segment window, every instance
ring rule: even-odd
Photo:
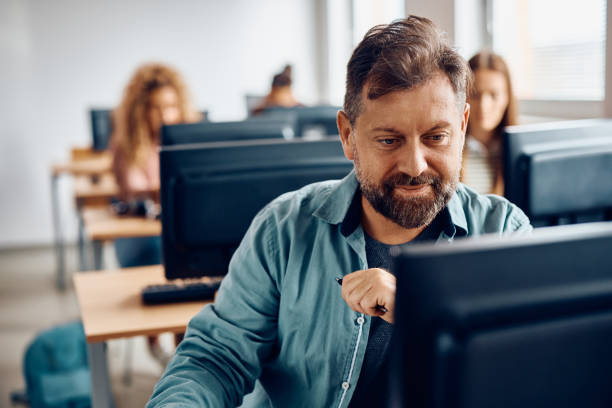
[[[357,46],[369,29],[378,24],[387,24],[397,19],[405,17],[405,0],[352,0],[352,22],[353,28],[352,33],[353,41],[353,48]]]
[[[487,0],[489,24],[493,50],[505,58],[511,70],[516,95],[520,100],[579,101],[604,101],[606,18],[606,0],[583,0],[576,2],[553,0]]]
[[[342,105],[345,90],[346,68],[347,63],[354,49],[369,29],[378,24],[387,24],[394,20],[405,17],[405,0],[325,0],[325,25],[327,33],[326,48],[323,58],[323,64],[327,66],[326,75],[323,80],[323,93],[331,104]]]

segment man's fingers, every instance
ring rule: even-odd
[[[365,310],[368,315],[378,316],[384,313],[381,307],[384,308],[385,302],[377,296],[377,294],[370,291],[362,297],[359,303],[362,309]]]
[[[354,300],[349,298],[348,301],[346,298],[345,300],[348,306],[354,311],[360,313],[364,313],[365,315],[365,312],[361,307],[358,301],[354,301]]]
[[[395,277],[387,271],[377,268],[357,271],[344,276],[343,280],[341,293],[344,300],[353,311],[373,316],[378,316],[393,324],[393,313],[395,290]]]
[[[343,291],[346,290],[347,294],[346,296],[351,299],[355,299],[358,300],[364,297],[371,290],[372,286],[371,282],[363,280],[356,284],[351,287],[343,288]]]
[[[356,272],[346,276],[343,280],[342,289],[341,289],[343,298],[348,303],[355,298],[359,298],[366,293],[370,284],[367,280],[362,279],[358,276],[358,272]]]
[[[360,270],[347,275],[343,277],[342,290],[344,291],[346,290],[350,292],[357,286],[361,283],[363,282],[362,276],[363,272],[366,272]]]
[[[366,285],[359,285],[353,289],[350,293],[343,289],[343,297],[348,306],[353,310],[360,313],[368,314],[367,308],[364,308],[360,302],[366,292],[367,294],[368,286]]]

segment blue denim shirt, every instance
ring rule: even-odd
[[[212,407],[238,406],[259,380],[273,406],[292,407],[347,407],[355,388],[365,353],[371,318],[351,310],[343,300],[335,277],[368,268],[362,227],[343,229],[342,225],[358,185],[354,171],[342,180],[316,183],[279,197],[264,208],[254,219],[233,257],[214,304],[207,306],[190,321],[185,337],[156,387],[147,407],[207,406]],[[532,227],[523,212],[503,198],[491,195],[483,196],[460,184],[447,206],[454,226],[441,232],[438,241],[488,233],[500,234],[530,231]],[[265,393],[258,385],[256,395],[249,396],[249,401],[259,406]]]

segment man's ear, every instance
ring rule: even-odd
[[[353,145],[354,141],[351,135],[353,131],[350,121],[345,113],[341,109],[337,115],[337,124],[344,153],[346,157],[350,160],[354,160],[354,147]]]

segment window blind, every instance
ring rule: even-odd
[[[511,71],[516,95],[519,99],[544,100],[575,100],[602,101],[604,96],[606,20],[606,0],[582,0],[578,2],[566,0],[488,0],[489,14],[489,28],[491,35],[493,50],[505,58]]]

